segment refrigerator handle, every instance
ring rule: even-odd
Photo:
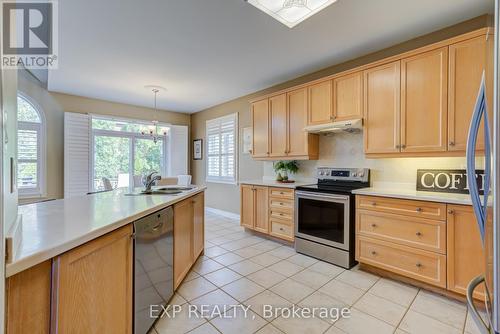
[[[474,303],[473,294],[475,289],[486,280],[483,275],[480,275],[476,277],[468,284],[466,293],[467,301],[467,305],[473,319],[479,330],[480,334],[492,334],[490,327],[483,319],[479,313]]]

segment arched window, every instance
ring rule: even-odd
[[[44,195],[45,189],[45,121],[43,113],[39,107],[23,94],[18,94],[17,101],[18,107],[17,111],[18,129],[17,164],[17,184],[20,197],[40,197]]]

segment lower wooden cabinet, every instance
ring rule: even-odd
[[[174,290],[178,287],[193,265],[198,257],[203,252],[204,242],[204,194],[202,193],[184,200],[174,205]]]
[[[10,334],[33,333],[47,334],[50,333],[50,312],[51,290],[51,271],[52,261],[50,260],[44,262],[6,279],[6,333]]]
[[[133,256],[132,225],[128,225],[56,257],[53,261],[53,267],[52,318],[51,331],[59,333],[132,333],[133,293]]]

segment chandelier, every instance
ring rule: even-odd
[[[159,122],[156,120],[152,120],[152,126],[148,127],[147,131],[143,129],[141,132],[142,135],[151,137],[151,138],[155,144],[161,139],[167,136],[168,128],[164,128],[159,126]],[[144,88],[151,89],[154,95],[154,111],[157,115],[157,94],[162,90],[166,90],[165,88],[158,86],[149,85]]]

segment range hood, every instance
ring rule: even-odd
[[[334,122],[329,123],[325,124],[308,126],[303,129],[310,133],[324,133],[347,132],[359,132],[362,128],[362,119],[353,119],[355,120],[350,120]]]

